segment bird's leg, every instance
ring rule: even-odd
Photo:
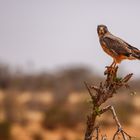
[[[109,74],[110,72],[110,74],[114,72],[115,71],[116,63],[114,59],[112,63],[110,66],[106,66],[107,69],[106,70],[104,73],[104,75]]]
[[[116,64],[114,59],[112,63],[109,67],[115,67]]]

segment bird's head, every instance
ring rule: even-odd
[[[100,37],[104,36],[108,31],[107,26],[103,25],[98,25],[97,28],[97,32],[99,36]]]

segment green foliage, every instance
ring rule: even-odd
[[[99,107],[95,107],[95,109],[96,115],[100,116],[100,111]]]
[[[122,77],[115,77],[114,81],[117,82],[121,81],[122,79]]]

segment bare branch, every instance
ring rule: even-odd
[[[95,97],[94,97],[93,93],[92,93],[89,85],[85,82],[84,83],[88,91],[90,96],[91,96],[91,97],[93,101]]]
[[[114,67],[107,67],[106,71],[103,73],[106,75],[106,79],[104,82],[100,82],[99,86],[92,85],[92,86],[88,84],[85,81],[84,83],[87,89],[92,100],[93,108],[92,107],[92,112],[88,117],[87,122],[87,126],[85,134],[85,139],[83,140],[92,140],[92,135],[94,132],[95,129],[97,134],[96,140],[98,140],[99,139],[97,130],[95,126],[96,117],[101,114],[107,111],[107,110],[111,110],[114,119],[117,125],[118,129],[115,133],[113,137],[113,140],[115,140],[115,138],[119,133],[122,134],[124,140],[127,140],[127,137],[131,138],[131,136],[127,134],[127,133],[123,131],[120,123],[118,119],[114,109],[112,106],[108,106],[102,109],[100,109],[100,106],[110,98],[114,96],[113,95],[117,93],[117,90],[121,88],[122,87],[129,87],[128,83],[127,83],[131,78],[133,74],[132,73],[127,75],[123,78],[120,78],[117,76],[118,66]],[[96,93],[94,94],[93,95],[92,89],[94,89]],[[101,139],[103,140],[103,138]]]

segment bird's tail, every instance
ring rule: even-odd
[[[135,50],[134,52],[133,50],[132,56],[135,58],[140,60],[140,50]]]

